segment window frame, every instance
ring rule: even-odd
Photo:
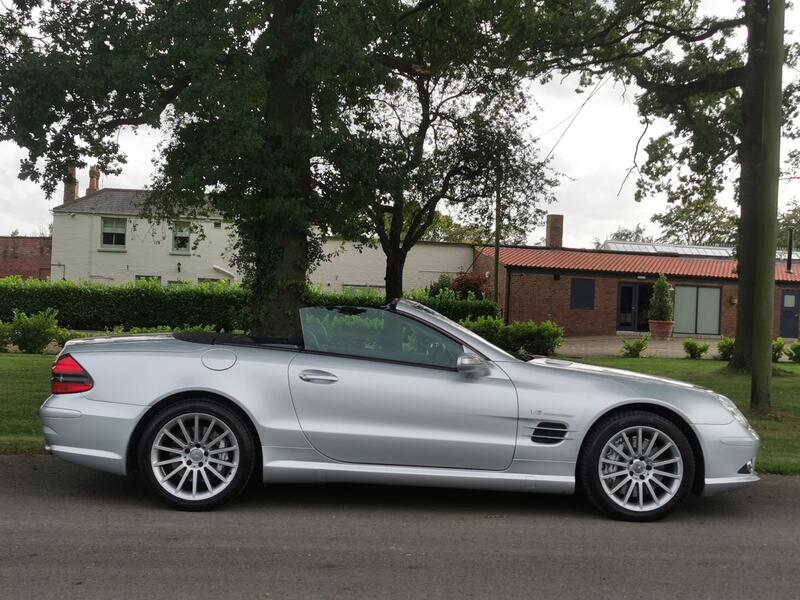
[[[596,279],[590,278],[572,277],[570,283],[570,310],[596,310]],[[591,306],[579,306],[578,298],[583,298],[579,294],[576,299],[576,284],[579,283],[583,284],[590,283],[591,285]],[[581,293],[585,293],[585,290],[581,290]]]
[[[308,354],[370,361],[382,363],[433,369],[454,372],[458,372],[457,366],[452,367],[386,358],[352,354],[307,349],[304,344],[299,351]],[[429,329],[453,342],[461,347],[462,353],[473,353],[489,361],[484,355],[453,335],[431,324],[416,317],[387,308],[380,309],[372,308],[372,310],[380,310],[387,311],[401,318],[407,319]],[[343,308],[341,307],[305,307],[309,308]],[[352,307],[357,308],[371,309],[369,307]],[[301,320],[301,331],[302,329],[302,318]]]
[[[100,248],[107,250],[127,250],[127,223],[128,219],[125,217],[117,217],[101,216],[101,241]],[[123,237],[123,244],[118,244],[114,243],[110,244],[105,243],[105,238],[106,232],[113,236],[122,235]],[[125,226],[120,230],[118,227],[116,230],[106,231],[107,228],[111,230],[111,227],[107,227],[107,223],[112,221],[123,222]]]
[[[190,221],[175,221],[172,226],[172,245],[171,254],[182,255],[191,255],[191,237],[192,227]],[[182,239],[185,237],[186,241],[186,248],[179,248],[176,243],[178,239]]]
[[[709,285],[679,284],[674,284],[673,299],[675,309],[678,288],[692,288],[695,290],[694,303],[694,331],[690,332],[678,331],[677,327],[674,327],[674,333],[681,335],[700,336],[709,336],[713,337],[720,336],[722,331],[723,305],[723,291],[721,286]],[[717,316],[717,322],[716,333],[704,333],[698,332],[698,325],[700,305],[700,289],[709,289],[718,291]],[[672,319],[675,320],[675,315]]]

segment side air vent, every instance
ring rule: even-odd
[[[534,429],[531,438],[533,442],[544,444],[557,444],[565,439],[567,432],[567,425],[563,423],[553,422],[539,422]]]

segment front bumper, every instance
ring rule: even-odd
[[[703,450],[705,469],[703,495],[707,496],[752,485],[759,480],[755,467],[760,445],[760,441],[756,433],[734,420],[726,425],[698,425],[694,426]]]
[[[136,425],[145,407],[111,402],[90,401],[81,394],[51,395],[40,408],[46,450],[63,459],[73,463],[116,474],[126,475],[126,458],[129,441]]]

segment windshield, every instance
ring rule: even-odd
[[[435,322],[438,321],[446,329],[450,328],[456,330],[464,341],[469,345],[475,345],[469,342],[476,342],[478,346],[487,346],[497,353],[501,354],[509,360],[517,360],[514,356],[483,338],[462,325],[448,318],[427,306],[415,301],[405,299],[398,301],[398,305],[410,308],[415,311],[424,313],[428,318]]]

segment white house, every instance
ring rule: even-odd
[[[167,286],[182,281],[197,282],[223,280],[240,281],[239,273],[229,264],[233,230],[221,217],[204,219],[193,223],[202,227],[205,238],[198,242],[189,222],[151,224],[140,216],[139,207],[146,193],[142,190],[104,188],[96,190],[96,180],[91,183],[86,195],[72,200],[65,189],[65,203],[53,209],[51,280],[86,280],[110,283],[119,283],[152,277]],[[333,237],[325,242],[324,253],[331,259],[320,264],[310,275],[311,282],[328,291],[384,288],[385,257],[380,248],[357,248],[351,243]],[[409,252],[404,275],[404,288],[412,289],[426,286],[442,274],[470,270],[474,254],[470,244],[420,242]]]

